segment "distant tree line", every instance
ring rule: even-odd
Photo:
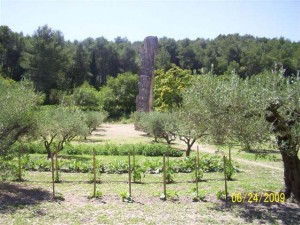
[[[58,90],[71,90],[81,85],[86,81],[97,89],[105,85],[109,76],[114,77],[121,73],[128,72],[135,74],[139,73],[140,61],[139,49],[143,43],[138,41],[132,43],[125,38],[118,37],[113,41],[109,41],[103,37],[95,38],[88,38],[82,41],[67,41],[61,32],[52,29],[46,25],[37,29],[32,36],[25,36],[21,33],[13,32],[8,26],[0,26],[0,72],[4,75],[18,81],[25,77],[31,78],[37,89],[45,93],[47,101],[51,103],[51,96],[55,95]],[[164,37],[159,39],[159,49],[156,61],[156,69],[163,69],[167,71],[173,63],[183,69],[188,69],[197,74],[204,74],[210,71],[218,75],[230,73],[234,70],[239,76],[244,77],[260,73],[266,70],[270,71],[276,67],[285,69],[285,75],[296,74],[300,67],[300,42],[292,42],[283,38],[277,39],[259,38],[248,35],[231,34],[229,35],[220,35],[214,39],[208,39],[198,38],[194,40],[186,39],[180,40]]]

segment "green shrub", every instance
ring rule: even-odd
[[[226,159],[226,169],[225,174],[226,172],[226,177],[228,180],[232,180],[232,178],[236,171],[236,169],[233,164],[233,162],[228,159]],[[224,163],[223,161],[222,160],[221,164],[222,162],[224,167]]]
[[[131,144],[117,145],[113,143],[107,143],[104,145],[97,145],[95,146],[82,144],[78,145],[73,145],[69,144],[64,147],[62,153],[70,155],[81,155],[85,154],[89,155],[93,154],[93,149],[95,149],[97,155],[128,155],[128,153],[137,155],[154,156],[162,156],[165,154],[171,157],[180,157],[184,154],[181,150],[173,149],[168,145],[159,143],[149,144],[140,144],[142,143],[135,144]]]
[[[204,201],[205,197],[205,191],[201,189],[202,190],[198,190],[198,196],[197,193],[196,187],[193,187],[191,191],[192,195],[192,201],[195,202]]]
[[[85,114],[86,123],[89,128],[89,132],[92,133],[92,131],[96,129],[99,125],[103,123],[103,122],[106,118],[107,117],[107,113],[106,112],[90,111],[86,111]]]
[[[108,154],[111,155],[119,155],[119,147],[117,145],[113,144],[105,144],[105,148],[108,150]]]
[[[118,146],[118,150],[120,155],[128,155],[128,153],[134,154],[137,155],[141,155],[142,151],[140,150],[144,148],[143,147],[141,144],[123,144],[125,145],[120,145]]]
[[[139,111],[134,111],[136,112],[131,113],[130,118],[131,120],[134,124],[135,130],[142,131],[143,131],[143,128],[141,120],[143,113]]]
[[[225,191],[219,190],[218,190],[216,194],[217,199],[222,200],[220,199],[225,199],[226,198],[226,194]]]
[[[100,190],[96,189],[95,195],[94,197],[94,193],[89,194],[88,199],[96,198],[97,199],[101,199],[103,196],[103,194]]]
[[[159,198],[161,198],[159,199],[166,201],[164,200],[170,199],[172,201],[177,201],[179,200],[179,196],[177,192],[172,190],[167,190],[166,192],[166,196],[165,197],[164,193],[161,193]]]
[[[187,173],[188,173],[192,172],[195,168],[195,157],[187,157],[182,160],[179,160],[175,161],[175,166],[174,164],[175,170],[176,172]]]
[[[214,156],[204,155],[204,156],[200,158],[200,160],[199,165],[201,169],[205,172],[221,172],[223,171],[223,167],[221,163],[220,165],[220,160],[221,162],[222,158],[218,156]]]
[[[135,202],[134,201],[128,192],[121,192],[120,195],[123,202],[131,203]]]
[[[17,179],[18,169],[18,164],[11,160],[7,160],[1,157],[0,158],[0,174],[1,180],[14,179],[14,180]]]
[[[142,154],[146,156],[163,156],[164,154],[169,156],[172,157],[180,157],[184,154],[181,151],[173,149],[168,145],[157,143],[158,144],[145,145],[144,149]]]
[[[174,183],[174,171],[172,167],[167,167],[166,170],[166,183],[169,184]]]
[[[128,173],[128,163],[123,160],[119,161],[115,160],[114,162],[110,162],[106,167],[105,165],[105,172],[107,173],[120,174],[124,173]]]
[[[63,160],[63,161],[60,166],[60,171],[65,172],[83,172],[81,173],[91,172],[92,170],[92,166],[91,162],[79,160],[80,159],[77,159],[73,160]]]
[[[40,154],[46,154],[47,152],[44,145],[42,144],[44,143],[36,142],[28,142],[23,144],[24,152],[31,154],[37,153]]]
[[[80,147],[74,146],[70,145],[72,144],[67,144],[66,146],[65,144],[64,151],[65,152],[69,155],[82,155],[84,151]]]
[[[168,144],[175,140],[175,134],[177,130],[177,125],[175,117],[175,115],[171,113],[165,112],[157,112],[153,111],[153,112],[146,113],[142,113],[140,116],[140,120],[138,123],[140,127],[141,127],[143,131],[149,134],[154,138],[156,142],[160,139],[165,139]]]
[[[146,161],[144,163],[144,167],[146,172],[152,174],[157,174],[161,172],[162,170],[162,160],[158,159],[152,160],[146,159]]]
[[[145,175],[146,169],[142,166],[138,164],[137,164],[133,166],[132,170],[133,182],[137,183],[141,183],[143,177],[145,177]]]
[[[196,172],[195,170],[192,174],[192,181],[195,182],[200,182],[203,176],[203,171],[200,169],[199,169],[197,174],[196,176]]]

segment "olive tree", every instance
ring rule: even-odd
[[[37,124],[34,116],[34,112],[38,104],[42,102],[43,99],[41,95],[35,93],[32,83],[25,81],[18,83],[11,80],[4,79],[0,76],[0,140],[0,155],[4,155],[8,154],[11,146],[19,139],[24,136],[30,136],[35,130]]]
[[[211,74],[199,77],[194,86],[195,87],[193,95],[197,92],[199,96],[195,102],[202,102],[200,103],[194,103],[199,110],[198,104],[202,104],[202,111],[205,108],[206,122],[209,127],[209,136],[205,139],[218,145],[227,145],[229,148],[229,156],[231,159],[231,146],[234,144],[241,144],[245,150],[250,150],[252,146],[256,145],[257,146],[267,141],[270,136],[267,122],[261,117],[254,117],[253,114],[260,115],[263,114],[256,112],[262,110],[261,105],[258,103],[256,98],[252,98],[253,92],[257,86],[250,83],[249,80],[245,80],[241,79],[235,74],[220,76],[215,76]]]
[[[208,133],[211,140],[216,143],[236,142],[261,143],[275,136],[277,147],[281,154],[284,166],[284,192],[286,196],[300,201],[300,163],[298,154],[300,141],[300,82],[299,77],[283,77],[284,70],[274,73],[268,72],[245,79],[240,78],[234,74],[219,78],[209,74],[198,79],[195,83],[195,88],[191,94],[196,94],[203,97],[195,99],[195,102],[203,102],[207,111],[209,116],[207,122],[209,126]]]
[[[183,141],[187,146],[186,155],[188,158],[190,155],[191,149],[194,144],[197,140],[202,138],[206,136],[208,131],[209,126],[208,119],[209,115],[209,111],[205,107],[204,102],[200,100],[203,96],[197,90],[197,85],[191,85],[191,87],[184,92],[183,97],[183,101],[181,107],[176,111],[176,115],[175,117],[177,125],[177,129],[176,132],[182,142]]]
[[[87,136],[89,129],[85,121],[85,116],[80,110],[73,111],[68,108],[60,107],[46,107],[41,110],[38,116],[39,123],[38,127],[37,132],[42,139],[45,147],[47,151],[48,157],[49,158],[51,157],[52,149],[56,146],[58,151],[62,150],[65,143],[70,142],[74,137],[79,136]]]
[[[155,111],[147,113],[142,113],[140,118],[139,125],[141,126],[143,131],[149,134],[153,137],[157,142],[159,138],[165,139],[168,144],[172,144],[170,143],[175,140],[176,136],[177,124],[175,119],[175,115],[169,112],[160,112]]]
[[[107,113],[105,112],[91,111],[87,111],[83,114],[85,114],[86,120],[85,120],[87,125],[89,129],[89,133],[91,134],[93,130],[94,130],[104,121],[107,116]]]

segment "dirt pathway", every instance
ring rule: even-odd
[[[128,139],[135,138],[139,138],[146,134],[145,133],[140,131],[136,131],[133,124],[103,124],[103,125],[95,130],[92,134],[102,136],[101,139],[110,140]]]
[[[255,166],[259,166],[262,167],[276,170],[281,171],[283,171],[283,168],[279,168],[274,166],[264,164],[264,163],[255,162],[238,157],[234,157],[234,161],[235,160],[239,162],[242,162],[246,164],[250,164]],[[199,148],[202,152],[211,153],[211,154],[215,153],[215,149],[212,148],[212,147],[205,145],[198,144]],[[196,150],[196,144],[195,145],[195,146],[191,149]]]
[[[136,131],[133,124],[104,124],[92,133],[97,136],[97,135],[101,136],[102,141],[103,140],[107,140],[116,141],[120,143],[132,141],[134,142],[138,140],[139,141],[149,142],[150,139],[145,137],[145,133],[140,131]],[[283,171],[283,168],[275,167],[276,166],[267,165],[263,163],[257,162],[252,161],[237,157],[234,157],[234,160],[245,163],[246,164],[256,166],[267,168],[279,171]],[[211,147],[211,146],[199,144],[198,145],[201,152],[209,153],[213,154],[216,150]],[[185,148],[185,147],[184,143],[180,142],[178,142],[179,147],[183,149]],[[196,148],[197,144],[195,143],[192,149],[192,150],[196,150]]]

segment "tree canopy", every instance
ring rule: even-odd
[[[115,77],[122,73],[129,72],[135,74],[139,73],[140,63],[140,48],[143,42],[137,41],[132,43],[125,38],[117,37],[113,42],[102,37],[94,38],[86,38],[85,40],[72,42],[65,40],[62,32],[52,29],[46,25],[38,28],[33,35],[24,37],[22,33],[13,32],[8,26],[0,26],[0,70],[3,75],[18,81],[25,77],[30,77],[38,90],[46,94],[46,103],[57,103],[56,96],[60,95],[61,91],[69,91],[87,82],[98,90],[107,83],[108,77]],[[241,77],[247,77],[277,68],[285,68],[285,75],[295,75],[300,68],[300,44],[283,38],[276,38],[272,39],[255,37],[248,35],[232,34],[228,35],[220,35],[213,40],[198,38],[194,40],[186,39],[178,40],[166,37],[159,38],[159,48],[156,59],[156,69],[169,70],[173,64],[184,70],[189,70],[191,74],[204,74],[210,71],[218,75],[229,74],[233,71]]]
[[[51,156],[51,152],[54,152],[55,147],[59,151],[63,149],[65,143],[70,142],[74,137],[79,136],[85,137],[89,133],[89,129],[87,125],[85,115],[79,110],[74,111],[68,108],[60,107],[47,107],[42,108],[37,117],[38,119],[38,125],[36,133],[42,140],[46,149],[48,154],[48,158],[52,157]]]
[[[236,73],[229,76],[220,77],[210,74],[201,76],[194,82],[194,86],[188,90],[188,94],[183,99],[183,106],[191,97],[193,105],[187,108],[193,111],[194,108],[197,116],[207,118],[201,122],[202,126],[207,126],[207,137],[210,142],[218,144],[227,144],[231,142],[242,143],[247,145],[265,143],[266,140],[271,140],[271,137],[275,137],[275,143],[282,156],[284,167],[284,176],[285,186],[283,190],[287,197],[291,196],[298,201],[300,200],[300,163],[298,155],[300,143],[300,83],[299,76],[295,77],[284,77],[284,70],[277,70],[279,71],[267,72],[245,79],[239,78]]]
[[[25,81],[18,83],[11,80],[0,77],[0,142],[0,155],[5,155],[9,153],[10,148],[16,141],[25,136],[31,134],[33,137],[37,126],[37,123],[34,116],[37,105],[41,103],[43,100],[42,96],[36,93],[35,92],[32,83]]]

